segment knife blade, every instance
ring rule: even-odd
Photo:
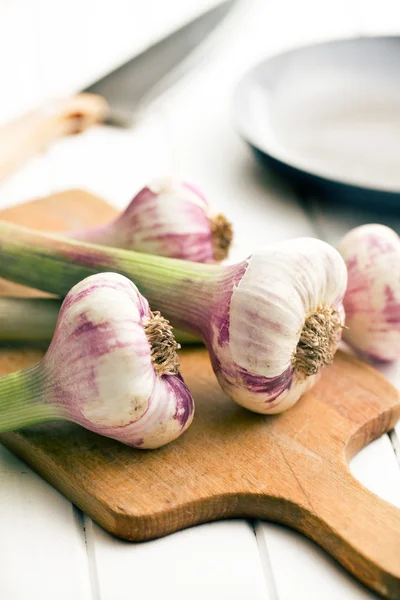
[[[209,35],[231,10],[238,0],[226,0],[195,19],[105,76],[90,85],[83,91],[100,95],[108,102],[110,109],[106,122],[113,125],[130,126],[139,110],[154,98],[154,92],[166,87],[172,82],[170,75],[182,64],[199,44]],[[179,76],[183,76],[183,70],[179,69]]]

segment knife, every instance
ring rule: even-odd
[[[216,27],[240,0],[226,0],[219,4],[97,81],[72,98],[53,103],[21,117],[0,129],[0,181],[2,181],[34,155],[46,148],[58,138],[82,131],[94,124],[105,121],[113,125],[131,126],[137,114],[162,91],[183,75],[189,66],[188,56]]]

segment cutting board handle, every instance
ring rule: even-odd
[[[313,491],[307,497],[312,507],[307,513],[313,524],[307,523],[300,528],[333,556],[348,570],[369,587],[384,597],[396,600],[400,600],[400,509],[380,498],[366,488],[351,474],[344,463],[339,472],[322,475],[321,480],[318,484],[319,489],[317,493],[313,484]]]
[[[99,122],[104,120],[108,112],[108,105],[103,98],[94,94],[82,93],[68,99],[51,102],[42,108],[31,112],[0,128],[0,181],[4,180],[21,166],[31,157],[45,149],[57,139],[66,135],[78,133]]]

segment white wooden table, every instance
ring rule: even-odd
[[[83,186],[122,208],[137,189],[153,177],[173,173],[200,184],[217,207],[234,220],[236,237],[232,257],[241,258],[259,244],[300,235],[319,235],[334,243],[349,226],[375,217],[321,206],[314,198],[308,212],[284,185],[258,168],[248,150],[231,128],[229,106],[232,89],[240,74],[260,58],[281,49],[311,40],[400,30],[400,9],[396,0],[374,2],[342,0],[323,2],[316,0],[244,0],[239,16],[231,20],[209,43],[210,52],[180,84],[159,100],[133,131],[122,131],[102,127],[59,143],[45,155],[35,159],[0,188],[0,208],[68,187]],[[275,524],[234,520],[199,526],[150,543],[128,544],[111,537],[15,457],[0,446],[0,599],[5,600],[126,600],[138,598],[241,600],[346,599],[375,597],[342,571],[323,551],[297,533]],[[99,2],[95,0],[70,0],[61,3],[48,0],[1,0],[0,5],[0,122],[4,122],[34,105],[56,95],[69,94],[213,3],[217,0],[160,0]],[[397,441],[395,433],[383,436],[361,452],[350,465],[355,475],[378,495],[400,506],[400,473],[395,452]],[[393,382],[400,386],[399,363],[385,370]]]

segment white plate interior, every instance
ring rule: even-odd
[[[239,84],[234,97],[234,118],[240,132],[251,144],[270,155],[298,168],[327,178],[365,187],[394,191],[400,191],[400,38],[362,38],[312,46],[292,51],[265,61],[249,73]]]

